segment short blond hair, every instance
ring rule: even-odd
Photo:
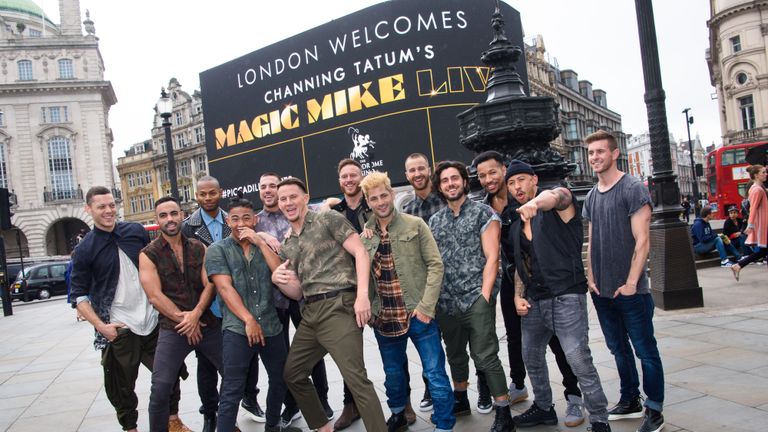
[[[387,174],[377,171],[373,171],[364,177],[360,183],[360,186],[367,199],[370,190],[378,187],[383,186],[389,191],[393,191],[391,186],[391,182]]]

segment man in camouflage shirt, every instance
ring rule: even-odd
[[[439,248],[445,267],[443,286],[438,303],[437,320],[442,331],[454,386],[454,414],[465,415],[470,413],[467,391],[469,372],[468,364],[469,360],[466,349],[468,343],[477,368],[485,373],[488,385],[495,400],[496,410],[491,432],[508,432],[514,430],[507,391],[506,379],[498,354],[498,340],[495,330],[495,298],[498,291],[496,280],[498,270],[500,235],[500,221],[493,209],[486,205],[468,199],[469,181],[467,170],[463,162],[445,161],[437,165],[433,181],[439,192],[447,200],[447,206],[435,214],[430,220],[429,225]]]
[[[285,379],[310,428],[323,432],[331,432],[332,426],[327,418],[320,400],[309,378],[312,368],[328,352],[339,368],[352,393],[367,431],[374,432],[387,430],[382,408],[364,366],[362,329],[372,316],[368,291],[370,264],[368,255],[357,233],[347,219],[339,213],[331,211],[316,213],[308,210],[309,195],[303,182],[295,178],[286,178],[278,184],[278,200],[280,209],[291,224],[291,235],[284,240],[280,254],[286,261],[273,272],[272,281],[285,292],[300,288],[305,300],[303,318],[295,335],[285,366]]]

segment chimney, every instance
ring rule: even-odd
[[[80,9],[79,0],[59,0],[60,20],[60,31],[62,36],[82,36]]]

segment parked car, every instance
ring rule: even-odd
[[[47,299],[54,295],[67,295],[67,290],[65,280],[65,273],[68,263],[67,261],[60,261],[33,265],[25,268],[23,274],[21,271],[10,289],[12,299],[20,299],[26,302],[36,299]]]

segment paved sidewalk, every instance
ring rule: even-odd
[[[699,271],[700,283],[704,289],[705,308],[671,312],[657,311],[655,326],[666,374],[665,431],[765,431],[768,421],[768,267],[764,265],[744,268],[740,284],[735,284],[728,269],[714,268]],[[0,318],[0,431],[76,431],[99,432],[120,430],[112,408],[104,395],[99,355],[92,348],[93,329],[89,324],[76,322],[74,313],[60,297],[44,302],[14,303],[14,316]],[[618,378],[613,359],[605,346],[594,312],[590,306],[590,346],[610,404],[618,399]],[[197,412],[199,402],[193,373],[191,378],[182,384],[181,417],[193,430],[200,431],[202,418]],[[386,415],[382,365],[372,332],[365,330],[365,353],[368,372],[376,387]],[[490,427],[494,417],[474,412],[458,421],[455,431],[484,431]],[[141,431],[148,431],[146,410],[149,394],[149,372],[142,370],[137,386],[140,409],[139,425]],[[327,357],[332,406],[338,415],[341,409],[342,392],[341,377],[333,362]],[[417,405],[423,391],[418,358],[414,349],[409,345],[413,393],[412,400]],[[550,355],[550,371],[557,412],[563,419],[565,407],[558,369]],[[635,431],[640,420],[612,422],[613,431]],[[264,426],[241,416],[238,423],[244,432],[262,431]],[[419,419],[410,431],[427,431],[432,429],[427,413],[418,413]],[[588,425],[568,429],[561,422],[558,426],[531,428],[531,431],[584,431]],[[502,338],[501,354],[506,352],[503,322],[499,313],[497,332]],[[517,413],[526,410],[532,402],[526,401],[512,407]],[[469,395],[473,406],[477,396],[473,382]],[[359,432],[365,430],[359,421],[348,431]],[[197,361],[191,355],[187,364],[193,371]],[[265,392],[261,392],[260,401],[264,407]],[[301,420],[294,424],[306,428],[306,424]],[[504,353],[501,361],[508,366]]]

